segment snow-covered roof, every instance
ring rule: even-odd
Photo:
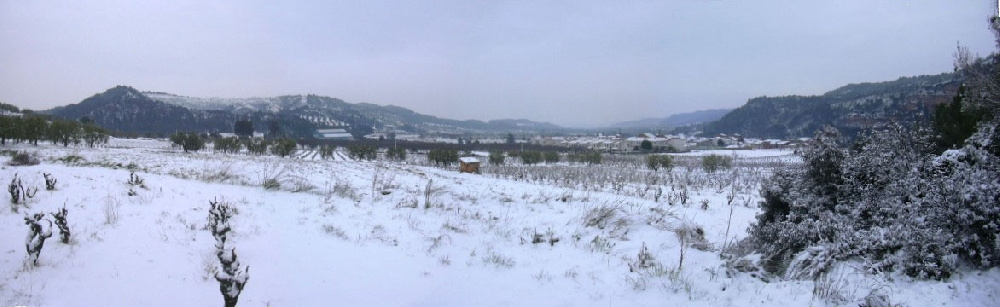
[[[459,161],[463,163],[480,163],[479,159],[475,157],[462,157],[458,159],[460,160]]]
[[[347,133],[346,129],[340,128],[333,128],[331,129],[318,129],[317,128],[316,133],[321,134],[326,134],[343,133]]]

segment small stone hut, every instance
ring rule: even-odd
[[[458,160],[460,165],[459,170],[462,173],[479,173],[480,162],[478,158],[474,157],[462,157]]]

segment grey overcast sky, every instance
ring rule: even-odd
[[[893,80],[899,77],[952,71],[952,55],[959,43],[984,56],[996,48],[986,20],[998,10],[994,0],[695,1],[288,1],[8,1],[0,1],[0,101],[24,108],[43,109],[74,103],[116,85],[197,97],[262,97],[308,93],[340,98],[346,101],[399,105],[423,113],[454,119],[524,118],[570,126],[592,126],[704,109],[737,107],[760,95],[820,94],[849,83]]]

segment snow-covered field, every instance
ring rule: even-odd
[[[726,244],[747,236],[744,232],[758,211],[757,181],[735,189],[730,186],[744,169],[712,175],[678,167],[652,186],[648,183],[570,188],[573,183],[507,179],[502,176],[459,174],[456,167],[442,168],[417,165],[418,156],[410,156],[410,163],[353,161],[338,151],[333,160],[321,160],[315,151],[301,151],[291,158],[218,154],[208,151],[186,154],[163,141],[112,139],[111,144],[99,149],[51,146],[7,145],[0,150],[25,150],[39,155],[41,165],[8,167],[9,155],[0,156],[0,179],[7,183],[16,175],[28,186],[41,189],[17,214],[4,206],[0,218],[0,306],[213,306],[223,304],[218,282],[213,277],[218,268],[214,239],[206,227],[210,200],[226,202],[237,208],[227,247],[234,247],[242,264],[249,267],[249,279],[239,299],[239,306],[776,306],[827,305],[830,301],[855,306],[873,291],[887,295],[893,303],[911,306],[997,306],[1000,302],[1000,271],[968,272],[947,282],[915,281],[898,275],[872,276],[853,270],[848,262],[822,280],[762,280],[749,273],[728,272],[720,252]],[[72,235],[70,244],[59,243],[57,231],[44,245],[36,268],[25,261],[25,213],[50,213],[65,206]],[[727,154],[738,159],[788,158],[788,151],[743,151]],[[705,241],[678,238],[684,229],[703,233]],[[43,172],[59,179],[54,191],[45,191]],[[674,196],[680,186],[690,190],[683,205]],[[127,184],[132,171],[145,181],[143,186]],[[638,191],[651,187],[665,192],[660,196]],[[265,190],[264,183],[278,181],[281,187]]]

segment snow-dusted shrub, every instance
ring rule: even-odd
[[[146,188],[144,180],[133,172],[131,172],[129,178],[129,179],[125,182],[131,186],[137,186],[142,188]]]
[[[705,230],[700,226],[688,221],[680,223],[674,230],[675,234],[681,242],[691,247],[701,251],[709,251],[713,250],[711,243],[709,243],[705,237]]]
[[[37,261],[46,239],[52,236],[52,222],[46,219],[44,221],[49,223],[46,225],[42,225],[44,214],[40,213],[35,214],[24,218],[25,224],[29,226],[29,231],[25,242],[28,260],[33,266],[37,266]]]
[[[512,258],[498,254],[492,251],[483,257],[483,264],[493,265],[499,268],[512,268],[517,262]]]
[[[351,184],[349,180],[342,180],[338,178],[333,185],[328,187],[329,193],[346,199],[350,199],[354,201],[360,201],[361,197],[355,188]]]
[[[640,270],[644,270],[660,265],[655,260],[653,256],[649,251],[644,241],[639,252],[637,255],[636,259],[628,262],[629,272],[639,272]]]
[[[249,266],[242,267],[239,262],[234,248],[229,250],[221,249],[217,250],[216,254],[222,266],[222,271],[216,272],[215,278],[220,284],[220,291],[224,299],[224,306],[229,307],[235,307],[238,301],[238,298],[249,278]]]
[[[228,233],[231,229],[228,221],[237,213],[236,209],[226,202],[221,202],[214,200],[209,202],[210,204],[208,223],[206,227],[216,239],[216,246],[220,249],[224,248],[226,241],[228,237]]]
[[[239,262],[234,248],[226,249],[226,242],[228,238],[228,234],[231,230],[229,220],[237,213],[236,209],[226,202],[221,202],[214,200],[209,202],[210,204],[208,223],[206,227],[216,239],[216,254],[221,266],[221,271],[215,272],[215,278],[220,284],[220,291],[224,298],[225,306],[230,307],[236,305],[239,295],[242,291],[249,277],[249,267],[242,267]]]
[[[848,293],[850,284],[844,276],[824,273],[819,276],[814,280],[813,295],[823,301],[833,305],[840,305],[845,304],[853,300]]]
[[[621,211],[621,208],[606,205],[602,205],[591,209],[583,216],[583,225],[587,227],[596,227],[599,229],[605,229],[608,225],[612,224]]]
[[[848,152],[829,145],[832,134],[820,135],[802,153],[805,168],[779,170],[762,187],[762,212],[749,230],[766,271],[792,277],[801,275],[803,268],[809,269],[821,254],[824,263],[851,258],[861,258],[869,271],[900,271],[914,277],[940,279],[949,278],[962,263],[982,269],[1000,265],[1000,206],[1000,158],[989,149],[996,136],[996,125],[982,125],[962,149],[949,151],[937,158],[932,154],[933,144],[926,134],[895,127],[861,136]],[[818,253],[809,252],[818,245],[837,246]]]
[[[828,272],[835,262],[834,255],[836,251],[832,245],[821,245],[811,246],[794,256],[789,264],[785,274],[785,278],[790,279],[816,279],[822,274]]]
[[[22,204],[28,199],[34,197],[37,192],[38,188],[25,188],[20,178],[19,179],[16,173],[8,186],[8,193],[9,191],[12,206],[11,207],[13,213],[18,213],[18,204]]]
[[[279,190],[282,186],[282,182],[287,181],[289,177],[288,170],[288,165],[281,163],[270,163],[264,166],[258,176],[259,184],[264,188],[268,190]]]
[[[38,165],[40,162],[39,158],[33,153],[25,152],[15,152],[12,157],[12,159],[7,162],[8,165],[13,166],[25,166]]]
[[[43,173],[44,181],[45,179],[46,190],[47,190],[51,191],[56,189],[56,186],[57,180],[48,173]]]
[[[55,221],[56,226],[57,225],[60,232],[60,241],[65,244],[69,244],[71,233],[66,219],[68,212],[65,206],[60,210],[51,214]]]
[[[280,189],[281,185],[279,181],[275,178],[266,178],[262,184],[262,187],[266,189],[267,190],[276,190]]]
[[[836,203],[836,196],[841,179],[840,167],[845,155],[839,145],[840,135],[836,128],[826,127],[818,131],[815,138],[802,149],[796,152],[803,157],[804,168],[785,168],[776,170],[771,178],[762,183],[762,211],[757,217],[757,221],[750,228],[750,235],[762,256],[762,265],[768,272],[781,274],[792,257],[809,246],[818,243],[824,237],[831,237],[837,233],[837,216],[831,212]]]

